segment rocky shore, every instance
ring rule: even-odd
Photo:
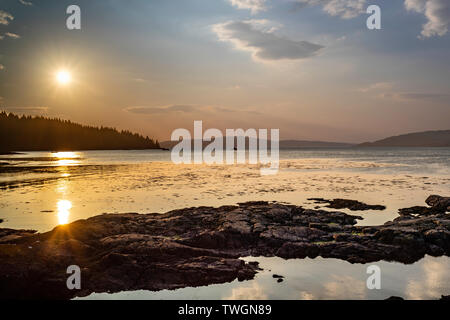
[[[428,210],[402,209],[398,218],[381,226],[355,226],[361,217],[334,211],[304,209],[298,206],[264,202],[249,202],[234,206],[190,208],[172,211],[164,214],[105,214],[58,227],[49,232],[40,234],[27,230],[0,229],[0,298],[11,298],[69,299],[75,296],[84,296],[94,292],[114,292],[139,289],[154,290],[170,289],[252,279],[259,270],[257,263],[246,263],[238,258],[245,256],[276,256],[287,259],[311,257],[338,258],[354,263],[364,263],[382,260],[412,263],[422,258],[426,254],[433,256],[450,255],[450,198],[432,196],[427,199]],[[77,265],[81,267],[82,290],[68,290],[66,286],[67,275],[66,270],[69,265]]]
[[[311,198],[307,200],[313,201],[317,204],[329,204],[325,207],[335,209],[348,209],[352,211],[357,211],[378,210],[385,210],[387,207],[380,205],[369,205],[355,200],[343,199],[335,199],[331,200],[320,198]]]

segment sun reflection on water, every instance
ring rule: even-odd
[[[52,157],[59,158],[78,158],[81,156],[78,153],[74,152],[55,152],[51,153]]]
[[[70,210],[72,208],[72,204],[70,201],[66,200],[59,200],[57,204],[57,210],[58,224],[60,225],[64,225],[68,223],[69,222]]]
[[[58,166],[67,166],[74,165],[78,164],[81,157],[77,152],[53,152],[52,154],[51,152],[51,156],[55,158],[56,161]]]

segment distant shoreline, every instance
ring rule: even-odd
[[[397,150],[402,149],[449,149],[450,146],[380,146],[358,145],[343,147],[329,146],[316,146],[318,147],[310,146],[288,147],[280,147],[280,151],[312,150],[322,150],[320,149],[329,150],[361,150],[365,149],[369,150],[386,149],[393,149]],[[51,153],[64,152],[77,152],[100,151],[158,151],[156,150],[165,151],[171,151],[171,148],[148,148],[146,149],[74,149],[48,150],[26,150],[4,151],[0,151],[0,156],[11,155],[19,155],[24,154],[30,152],[47,152]],[[246,152],[248,149],[246,147]]]
[[[95,151],[138,151],[153,150],[170,151],[169,149],[161,148],[148,148],[144,149],[72,149],[50,150],[26,150],[4,151],[0,151],[0,155],[18,155],[23,154],[29,152],[47,152],[51,153],[62,152],[74,152]]]
[[[22,152],[10,151],[0,151],[0,155],[16,155],[23,154]]]

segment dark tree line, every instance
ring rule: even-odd
[[[129,131],[119,131],[113,128],[85,126],[65,120],[47,118],[40,116],[33,117],[29,116],[20,116],[2,111],[0,114],[0,151],[59,151],[82,150],[122,150],[145,149],[155,149],[160,148],[158,141],[140,135]]]

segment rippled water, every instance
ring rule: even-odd
[[[253,165],[175,165],[170,160],[170,151],[99,151],[50,153],[44,152],[34,152],[0,157],[0,219],[5,219],[1,227],[35,229],[46,232],[57,225],[107,212],[137,212],[141,213],[160,212],[191,206],[206,205],[218,206],[253,200],[277,200],[310,207],[316,206],[307,201],[307,197],[345,197],[370,203],[387,205],[388,209],[384,212],[362,212],[364,219],[360,224],[379,224],[395,217],[398,208],[423,204],[423,200],[431,193],[450,194],[450,148],[432,148],[426,149],[322,149],[288,150],[280,151],[280,170],[277,175],[266,177],[260,175],[258,167]]]

